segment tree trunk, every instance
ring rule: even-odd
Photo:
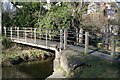
[[[2,35],[2,8],[1,10],[2,6],[2,2],[0,0],[0,35]]]

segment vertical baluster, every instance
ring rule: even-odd
[[[79,31],[79,43],[81,43],[82,45],[83,35],[83,30],[82,27]]]
[[[42,30],[41,32],[41,27],[40,30],[40,40],[42,36],[41,34]]]
[[[105,39],[105,43],[108,44],[109,40],[108,39],[108,27],[106,27]],[[108,45],[105,45],[105,49],[108,49]]]
[[[32,37],[32,26],[31,28],[31,39]]]
[[[67,29],[64,29],[64,49],[68,48],[67,47]]]
[[[10,28],[11,34],[11,41],[12,39],[12,27]]]
[[[85,52],[83,53],[87,54],[88,52],[88,48],[89,44],[88,46],[89,42],[89,38],[88,35],[89,37],[89,32],[85,32]]]
[[[19,27],[17,27],[17,38],[19,41]]]
[[[76,27],[76,46],[78,43],[78,29]]]
[[[48,38],[47,40],[48,33],[48,30],[46,28],[46,46],[48,46],[48,40],[47,42]]]
[[[36,28],[34,28],[34,42],[36,45]]]
[[[114,57],[115,47],[115,42],[114,35],[112,35],[111,38],[111,57]]]
[[[27,40],[26,39],[27,37],[26,28],[24,28],[25,36],[25,43]]]
[[[6,38],[6,27],[4,25],[4,34]]]
[[[16,25],[14,31],[15,34],[14,34],[16,38],[17,34],[17,30]]]
[[[49,39],[52,40],[51,33],[52,35],[51,30],[51,28],[49,31]]]
[[[61,28],[60,33],[60,53],[63,47],[63,32]]]

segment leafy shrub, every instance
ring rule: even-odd
[[[3,37],[2,40],[2,44],[5,49],[10,48],[12,46],[12,42],[11,39]]]

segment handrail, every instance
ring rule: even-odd
[[[56,30],[44,28],[31,28],[11,27],[7,28],[7,27],[2,28],[4,29],[4,33],[5,37],[9,36],[11,39],[11,41],[14,37],[14,39],[17,38],[15,39],[20,40],[21,37],[25,39],[24,40],[26,43],[29,38],[30,38],[34,40],[34,42],[32,43],[37,44],[37,40],[39,39],[40,40],[45,40],[45,44],[47,48],[49,46],[48,43],[50,41],[55,41],[59,42],[59,44],[60,48],[59,46],[60,52],[63,49],[67,49],[67,44],[70,43],[74,43],[76,45],[83,44],[83,41],[85,41],[85,49],[84,53],[86,54],[88,53],[89,39],[91,37],[91,33],[83,31],[82,27],[81,29],[64,29]],[[110,47],[114,48],[115,47],[114,42],[114,37],[111,38],[110,36],[112,46]],[[111,49],[111,55],[113,55],[114,51],[115,50]],[[112,36],[115,36],[113,35],[109,34]],[[93,34],[92,36],[94,36]],[[108,36],[109,38],[109,35]]]

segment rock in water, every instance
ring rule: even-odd
[[[17,60],[13,60],[10,62],[14,65],[22,63],[24,60],[24,59],[19,56],[18,55],[18,59]]]

